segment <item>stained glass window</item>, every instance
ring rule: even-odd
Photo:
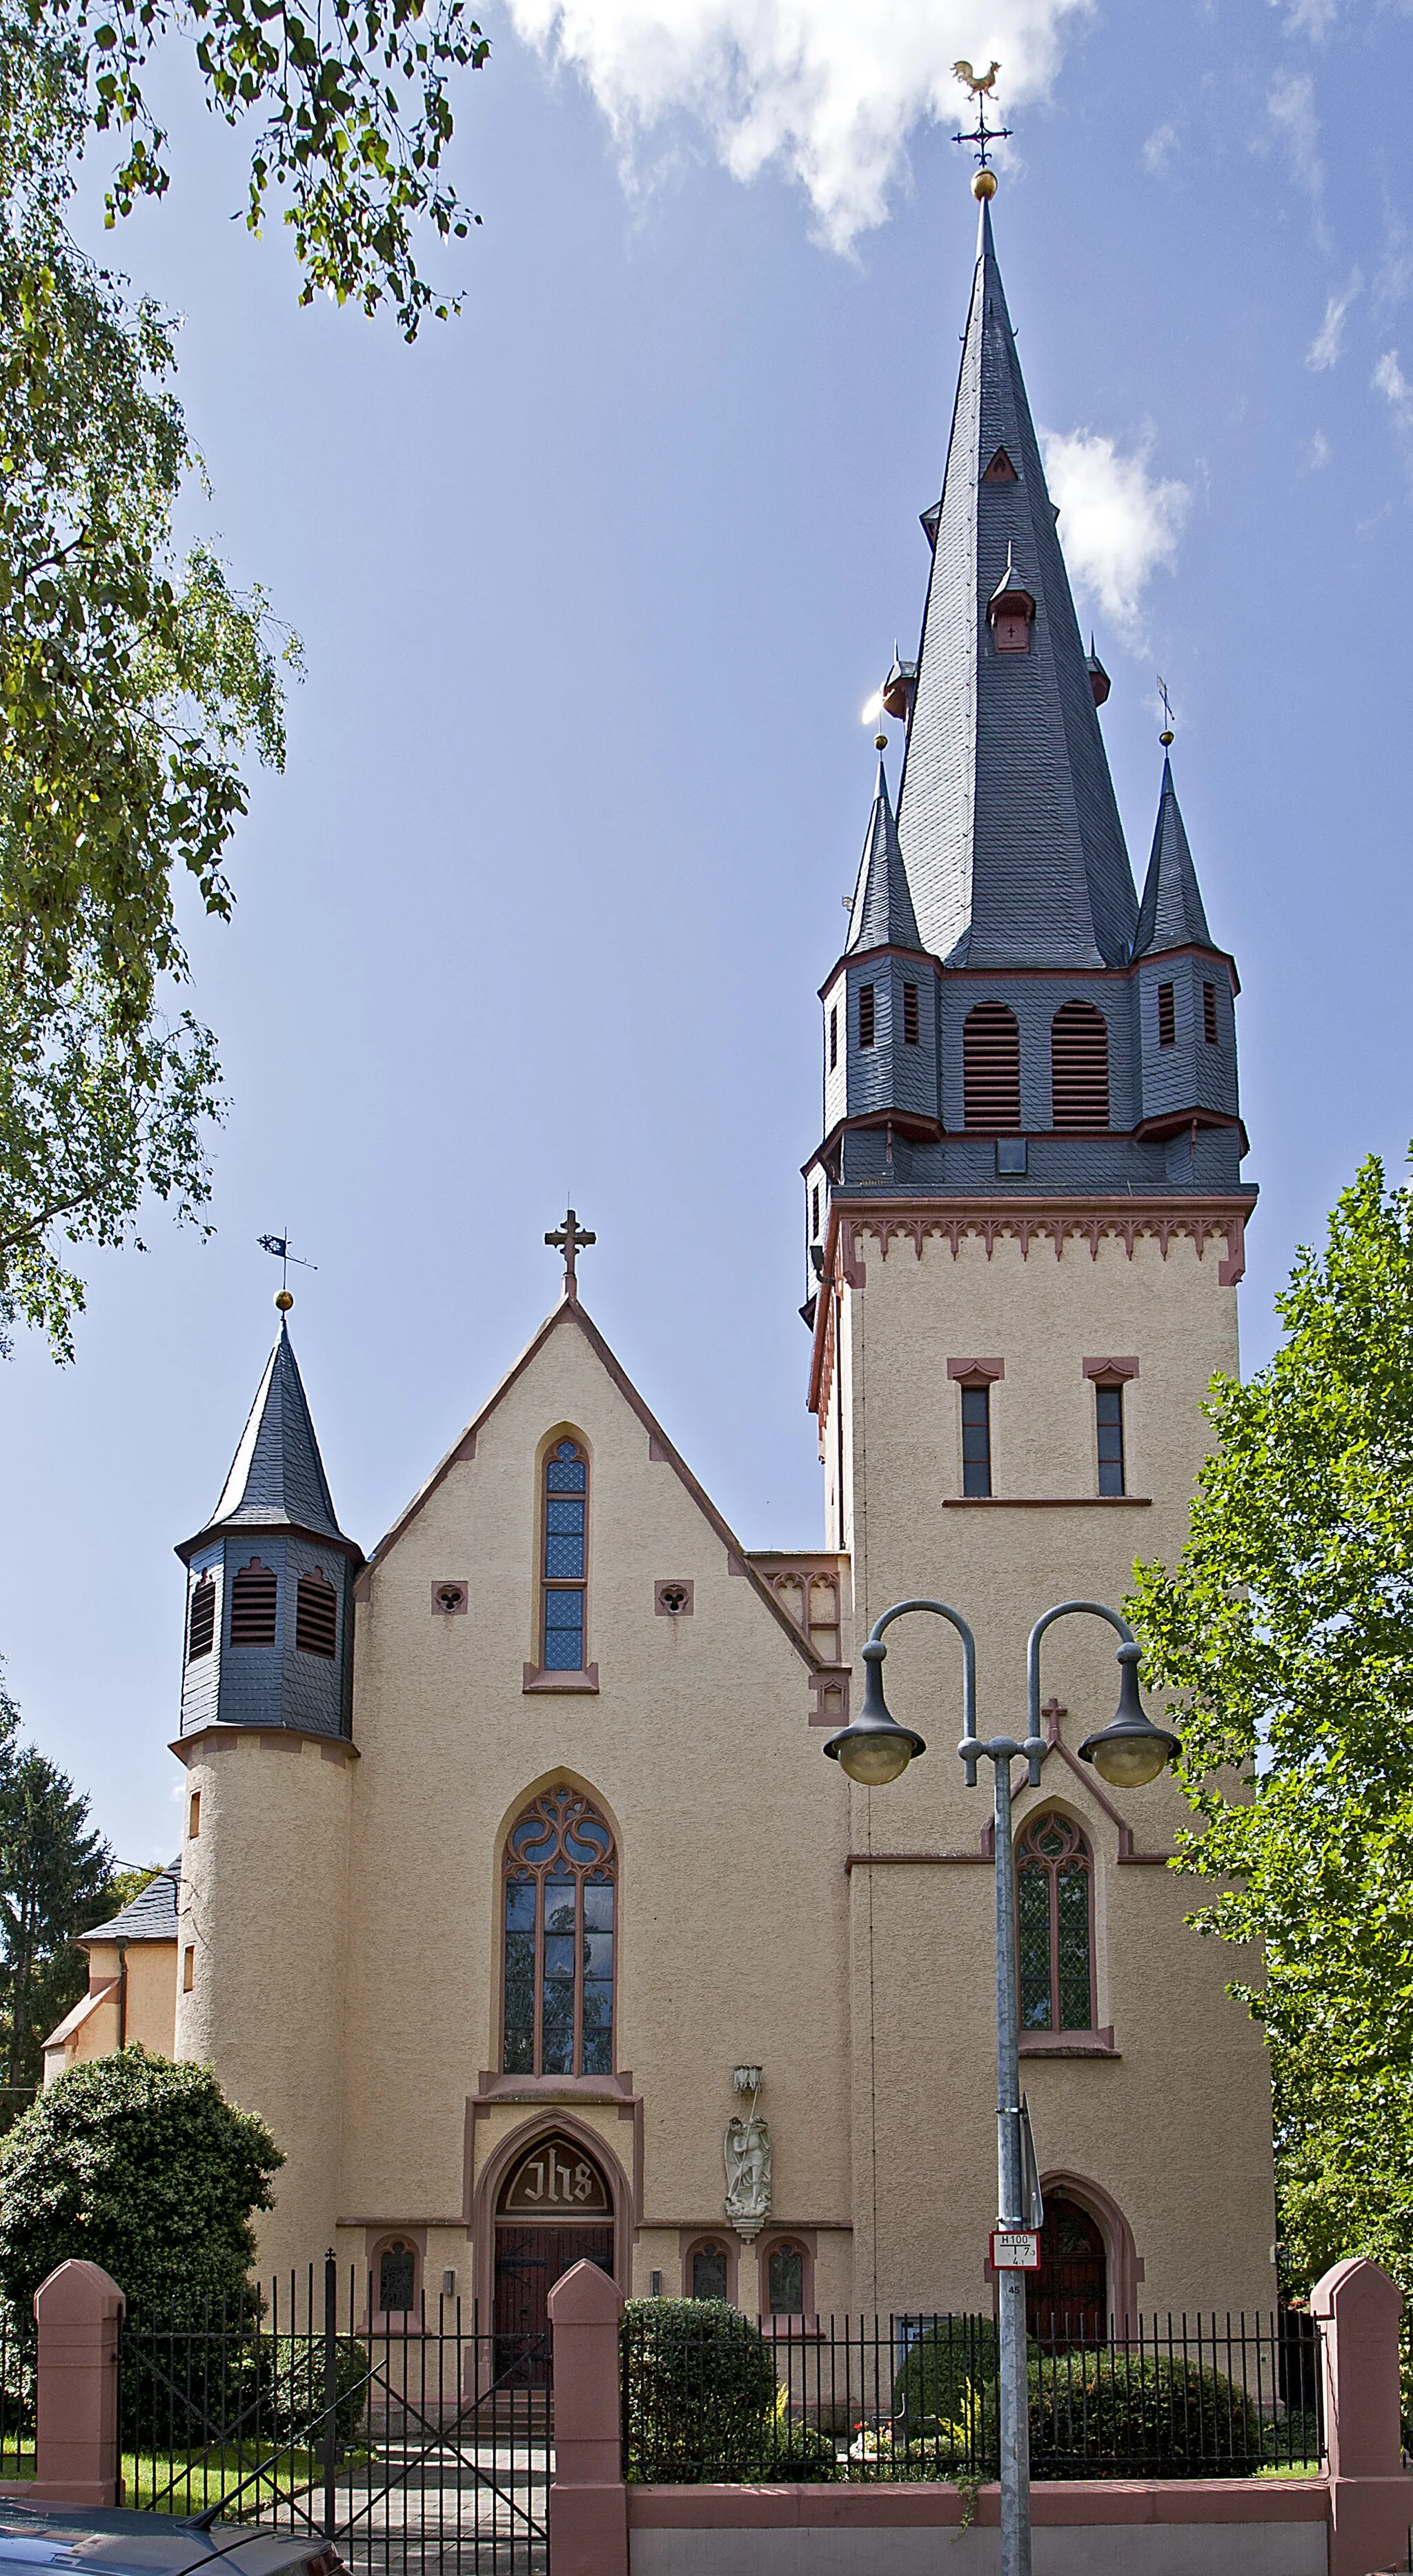
[[[415,2293],[416,2258],[414,2248],[403,2240],[394,2240],[381,2250],[378,2266],[378,2310],[384,2314],[410,2311],[414,2305]]]
[[[1091,2030],[1094,2020],[1092,1958],[1092,1859],[1084,1836],[1069,1819],[1049,1811],[1028,1821],[1017,1848],[1017,1916],[1021,2032],[1050,2033]]]
[[[770,2248],[768,2260],[768,2296],[770,2313],[778,2315],[802,2314],[804,2307],[804,2255],[801,2246],[787,2241],[775,2244]]]
[[[691,2260],[691,2286],[689,2295],[695,2300],[726,2301],[728,2293],[728,2261],[725,2247],[714,2241],[695,2248]]]
[[[583,1669],[587,1564],[587,1461],[577,1442],[567,1438],[556,1443],[545,1460],[543,1508],[543,1605],[542,1664],[545,1671],[570,1671]]]
[[[992,1490],[989,1409],[990,1383],[962,1384],[961,1399],[963,1473],[963,1494],[967,1497],[989,1497]]]
[[[518,1820],[507,1838],[503,1867],[504,2012],[503,2069],[510,2073],[608,2074],[613,2068],[616,1865],[611,1830],[583,1796],[564,1785],[541,1794]]]

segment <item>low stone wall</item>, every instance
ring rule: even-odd
[[[963,2529],[964,2500],[951,2486],[777,2488],[627,2488],[629,2576],[938,2576],[940,2540],[947,2538],[946,2576],[993,2576],[999,2565],[999,2489],[980,2490],[970,2527]],[[1033,2576],[1328,2576],[1328,2493],[1325,2479],[1068,2483],[1032,2488]]]
[[[553,2576],[924,2576],[937,2576],[944,2534],[946,2576],[989,2576],[999,2565],[999,2489],[981,2488],[969,2522],[963,2495],[953,2486],[850,2484],[789,2487],[655,2487],[624,2484],[619,2443],[619,2290],[596,2266],[581,2261],[552,2288],[556,2477],[549,2496]],[[1402,2298],[1395,2284],[1371,2262],[1337,2264],[1317,2286],[1310,2302],[1321,2331],[1326,2471],[1318,2478],[1066,2482],[1032,2487],[1033,2576],[1394,2576],[1413,2565],[1413,2483],[1402,2460],[1398,2345]]]

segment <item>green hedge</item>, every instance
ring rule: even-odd
[[[1104,2346],[1041,2353],[1033,2342],[1028,2352],[1031,2470],[1037,2481],[1110,2476],[1222,2477],[1251,2475],[1269,2455],[1270,2448],[1258,2409],[1223,2374],[1189,2359],[1164,2354],[1131,2356]],[[893,2452],[906,2476],[919,2456],[937,2464],[930,2473],[976,2474],[991,2480],[999,2474],[999,2353],[996,2329],[989,2319],[941,2318],[912,2347],[894,2382]]]
[[[818,2483],[841,2475],[832,2441],[814,2428],[788,2415],[770,2344],[742,2314],[725,2302],[686,2300],[629,2301],[624,2312],[623,2337],[626,2366],[625,2441],[628,2479],[648,2483]]]

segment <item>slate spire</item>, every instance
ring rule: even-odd
[[[315,1534],[341,1539],[305,1392],[284,1318],[279,1330],[225,1484],[208,1529],[290,1525]]]
[[[890,945],[921,952],[921,944],[888,789],[884,760],[880,753],[876,791],[865,840],[845,954]]]
[[[1159,806],[1135,944],[1135,953],[1160,952],[1193,945],[1210,949],[1212,941],[1171,772],[1170,759],[1165,755]]]
[[[1076,619],[992,240],[989,206],[983,202],[975,275],[941,502],[924,517],[935,548],[899,806],[898,832],[922,942],[946,964],[987,967],[1123,965],[1130,957],[1138,906],[1097,717],[1095,693]]]

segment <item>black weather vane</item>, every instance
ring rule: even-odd
[[[317,1265],[292,1253],[287,1233],[282,1235],[266,1234],[257,1239],[260,1247],[281,1260],[282,1266],[281,1288],[276,1297],[276,1304],[282,1312],[288,1312],[293,1303],[292,1293],[288,1291],[287,1272],[291,1264],[317,1271]]]
[[[969,93],[977,111],[977,126],[972,132],[955,134],[952,139],[959,144],[968,143],[977,146],[978,170],[987,171],[990,166],[989,148],[994,142],[1009,138],[1011,130],[1002,126],[988,126],[986,118],[986,100],[993,94],[1000,63],[993,58],[985,74],[977,74],[970,61],[962,57],[953,64],[954,74]]]

